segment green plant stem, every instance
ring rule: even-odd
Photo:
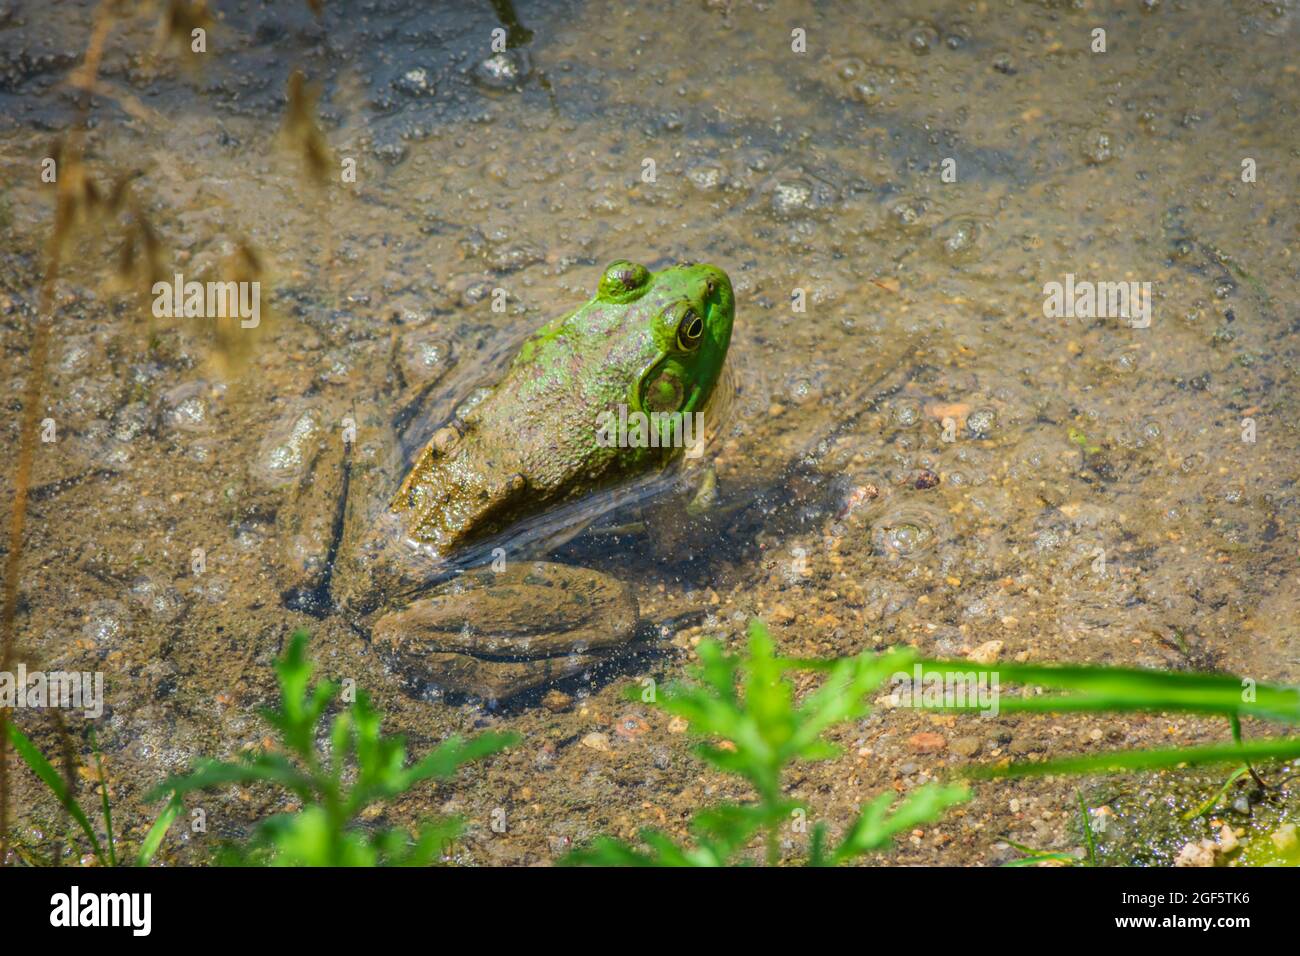
[[[113,832],[108,780],[104,772],[102,753],[98,745],[93,728],[89,732],[89,737],[96,760],[97,772],[100,784],[102,813],[105,821],[107,847],[110,866],[117,867],[117,859]]]

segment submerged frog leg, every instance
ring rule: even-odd
[[[425,688],[438,694],[479,698],[491,702],[504,701],[530,690],[563,680],[607,661],[612,654],[572,654],[556,657],[517,661],[486,660],[465,654],[434,652],[423,658],[421,669],[406,668],[405,672]]]
[[[444,584],[400,610],[382,616],[372,628],[375,647],[409,677],[438,691],[500,700],[583,670],[611,657],[635,636],[638,617],[637,601],[629,584],[588,569],[538,561],[512,564],[500,572],[479,568]]]

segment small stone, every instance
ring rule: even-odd
[[[949,745],[949,749],[956,755],[969,758],[977,755],[981,751],[982,743],[978,737],[970,736],[959,737],[954,738]]]
[[[1270,836],[1270,838],[1279,851],[1285,853],[1293,852],[1297,846],[1298,841],[1296,824],[1292,823],[1281,824]]]
[[[668,722],[668,729],[670,733],[677,734],[685,733],[689,727],[689,723],[686,719],[679,716],[675,716]]]
[[[940,422],[946,419],[952,419],[958,428],[963,427],[966,423],[972,407],[966,403],[956,402],[952,403],[932,402],[925,407],[924,412],[930,417]]]
[[[933,753],[943,750],[947,745],[945,738],[940,734],[932,732],[920,732],[908,738],[908,744],[914,750],[921,753]]]
[[[545,708],[553,713],[560,713],[568,710],[572,707],[573,701],[573,696],[556,689],[552,689],[543,697],[542,704]]]
[[[969,653],[968,657],[971,661],[983,665],[991,665],[997,662],[1004,645],[1002,640],[991,640],[980,645]]]
[[[1113,157],[1114,153],[1112,138],[1108,131],[1101,130],[1090,130],[1085,134],[1080,143],[1080,151],[1083,158],[1088,165],[1100,165],[1106,163]]]
[[[531,61],[526,51],[519,49],[513,49],[494,54],[477,64],[472,71],[473,79],[483,87],[494,90],[508,90],[519,89],[531,73]]]
[[[591,732],[584,736],[581,741],[582,745],[598,752],[609,752],[611,748],[609,738],[606,734],[599,732]]]
[[[1227,854],[1237,849],[1239,842],[1235,833],[1230,826],[1225,823],[1221,828],[1219,835],[1218,853]]]
[[[421,66],[407,71],[400,77],[393,82],[394,88],[410,96],[433,96],[437,89],[427,70]]]
[[[974,410],[968,417],[966,421],[966,427],[973,436],[983,438],[988,437],[993,431],[996,424],[996,413],[994,409],[986,407],[982,407]]]
[[[814,194],[812,186],[803,179],[778,182],[771,199],[773,211],[779,216],[790,216],[809,211],[813,207]]]
[[[1209,840],[1204,840],[1197,842],[1190,842],[1183,847],[1176,856],[1174,863],[1174,867],[1212,867],[1215,863],[1215,844]]]
[[[879,489],[873,484],[867,484],[854,486],[845,498],[842,506],[836,515],[836,520],[843,520],[852,514],[854,510],[863,504],[879,497]]]
[[[615,731],[620,737],[633,738],[644,735],[649,729],[648,723],[642,718],[634,714],[626,714],[619,718],[615,726]]]
[[[940,478],[938,474],[929,469],[921,469],[916,474],[914,481],[914,487],[919,490],[924,490],[936,487],[940,482]]]
[[[791,623],[795,618],[795,612],[784,604],[778,603],[773,606],[770,610],[768,616],[770,622],[777,625],[785,625]]]

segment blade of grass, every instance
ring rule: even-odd
[[[90,728],[89,737],[96,760],[97,772],[100,785],[102,811],[106,828],[106,840],[110,865],[116,867],[117,862],[114,837],[113,832],[108,780],[104,772],[102,753],[98,745],[93,728]]]
[[[1235,781],[1250,771],[1249,765],[1243,764],[1234,771],[1217,791],[1208,799],[1197,807],[1183,815],[1183,820],[1188,821],[1198,818],[1214,807]]]
[[[1006,862],[1001,865],[1005,868],[1015,868],[1036,865],[1043,862],[1062,862],[1071,865],[1076,865],[1079,861],[1074,857],[1064,853],[1051,852],[1053,853],[1045,853]]]
[[[141,867],[148,866],[160,847],[163,840],[171,825],[183,809],[183,803],[181,798],[177,793],[173,795],[150,828],[143,841],[138,852],[135,863]]]
[[[1080,811],[1081,826],[1084,835],[1087,852],[1088,863],[1093,866],[1097,866],[1096,844],[1091,825],[1088,809],[1084,801],[1081,791],[1076,790],[1076,796]]]
[[[957,675],[976,672],[996,674],[1000,683],[1004,682],[1074,691],[1070,696],[1047,695],[1027,697],[1000,697],[1000,711],[1093,711],[1156,710],[1235,714],[1300,724],[1300,688],[1260,684],[1252,686],[1252,699],[1246,700],[1241,678],[1225,675],[1178,673],[1142,669],[1077,665],[1000,664],[989,669],[968,661],[935,660],[918,662],[924,674]],[[980,709],[972,706],[942,709]]]
[[[102,866],[108,862],[102,847],[86,815],[69,790],[64,780],[30,740],[12,722],[7,725],[7,735],[15,750],[29,767],[56,797],[64,808],[75,821],[89,840],[96,856]]]
[[[1047,861],[1064,862],[1073,865],[1079,863],[1076,858],[1067,853],[1056,851],[1041,851],[1003,836],[999,838],[1016,850],[1027,856],[1001,864],[1005,868],[1011,868],[1028,866]]]

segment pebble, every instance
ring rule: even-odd
[[[518,89],[531,72],[531,61],[526,51],[515,49],[496,53],[477,64],[472,72],[473,79],[483,87],[495,90],[507,90]]]
[[[971,757],[975,756],[980,752],[982,744],[979,738],[972,736],[955,737],[948,746],[953,753],[963,757]]]
[[[940,482],[939,475],[929,469],[922,469],[917,472],[914,481],[914,487],[919,490],[924,490],[936,487]]]
[[[634,738],[644,735],[649,729],[648,723],[642,718],[634,714],[626,714],[619,718],[615,726],[615,732],[620,736],[628,738]]]
[[[972,435],[979,437],[986,437],[991,434],[996,423],[996,413],[992,408],[982,407],[971,413],[966,422],[966,426]]]
[[[914,750],[921,753],[931,753],[941,751],[948,745],[943,735],[932,732],[920,732],[908,738],[908,744]]]
[[[436,92],[436,87],[428,71],[421,66],[407,71],[400,77],[393,82],[394,88],[410,96],[433,96]]]
[[[1238,848],[1239,843],[1235,832],[1225,823],[1218,834],[1218,843],[1210,839],[1189,842],[1179,851],[1174,862],[1174,867],[1214,867],[1219,857],[1228,855]]]
[[[1082,137],[1080,144],[1080,152],[1085,162],[1091,165],[1100,165],[1109,161],[1113,156],[1112,136],[1105,130],[1091,130]]]
[[[968,658],[973,662],[984,665],[990,665],[997,662],[1005,643],[1000,640],[991,640],[980,645],[969,653]]]
[[[600,732],[591,732],[584,736],[581,741],[582,745],[590,749],[600,752],[608,752],[611,750],[609,737],[605,734]]]
[[[569,710],[572,706],[573,702],[573,696],[556,689],[552,689],[543,697],[542,704],[545,708],[553,713],[558,713]]]
[[[772,606],[768,614],[768,620],[772,623],[778,625],[785,625],[791,623],[795,618],[795,612],[783,604],[779,603]]]
[[[782,217],[794,215],[811,209],[813,204],[813,190],[811,185],[802,179],[779,182],[772,195],[772,209],[777,215]]]
[[[1287,853],[1293,851],[1298,844],[1296,824],[1292,823],[1281,824],[1269,837],[1280,852]]]

